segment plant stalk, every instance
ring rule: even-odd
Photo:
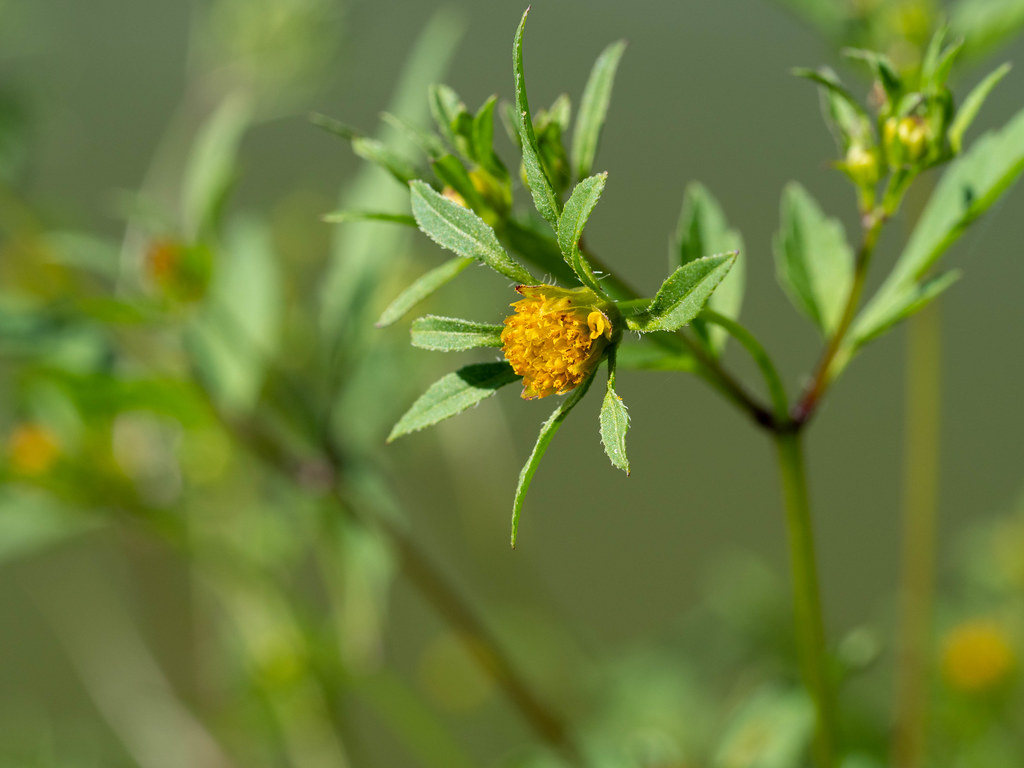
[[[940,388],[939,382],[940,350],[939,314],[935,305],[925,309],[908,323],[905,399],[906,404],[903,479],[903,516],[900,639],[896,686],[894,736],[892,763],[895,768],[921,768],[924,759],[929,647],[934,581],[937,493],[939,474],[938,442],[939,438]]]
[[[813,700],[816,716],[815,757],[818,768],[835,768],[836,721],[833,694],[829,678],[824,627],[808,491],[800,433],[796,431],[774,433],[785,508],[791,561],[796,632],[804,682]]]

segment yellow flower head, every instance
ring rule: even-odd
[[[547,285],[521,286],[515,289],[526,298],[512,304],[516,313],[505,319],[501,337],[504,355],[516,373],[523,377],[523,399],[530,399],[568,392],[584,381],[596,368],[606,347],[616,333],[608,314],[614,314],[613,307],[603,304],[590,289],[563,289]]]
[[[996,688],[1008,678],[1015,665],[1015,655],[1006,631],[993,620],[974,620],[957,625],[946,636],[943,647],[942,668],[944,678],[951,687],[962,692],[972,694],[982,693]]]
[[[60,454],[60,447],[56,439],[48,429],[37,424],[25,423],[15,428],[8,438],[8,451],[11,468],[19,475],[37,477],[46,473],[58,459]]]

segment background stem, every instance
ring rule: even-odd
[[[940,328],[938,308],[932,305],[913,317],[908,324],[905,394],[905,423],[903,485],[903,515],[900,632],[900,649],[897,668],[894,740],[892,758],[895,768],[920,768],[924,757],[929,644],[933,596],[939,461],[940,391]]]
[[[818,768],[833,768],[835,764],[835,711],[827,664],[824,628],[814,542],[801,438],[797,431],[774,433],[785,506],[792,570],[796,632],[804,682],[814,702],[816,714],[815,755]]]

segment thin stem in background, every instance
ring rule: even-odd
[[[831,768],[835,767],[836,722],[834,696],[828,672],[824,626],[806,474],[800,433],[795,432],[774,434],[786,515],[791,561],[796,632],[804,682],[813,700],[816,714],[815,753],[818,768]]]
[[[921,768],[924,756],[930,626],[932,617],[936,531],[937,491],[939,478],[940,386],[940,367],[941,347],[939,313],[937,307],[932,304],[908,322],[905,394],[905,428],[903,474],[903,510],[900,639],[896,686],[895,729],[892,758],[895,768]]]

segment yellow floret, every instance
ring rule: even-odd
[[[525,298],[512,304],[516,313],[507,318],[501,337],[505,356],[515,372],[523,377],[523,398],[530,399],[568,392],[584,381],[596,368],[606,344],[612,337],[612,326],[606,314],[593,306],[594,296],[591,292],[570,291],[549,286],[520,286],[516,288]]]
[[[942,669],[944,677],[950,686],[962,692],[976,694],[996,688],[1008,678],[1015,665],[1015,655],[1005,630],[992,620],[975,620],[960,624],[952,629],[945,638],[942,659]]]

